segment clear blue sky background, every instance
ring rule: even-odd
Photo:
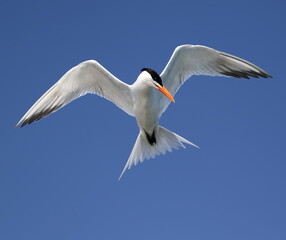
[[[1,87],[0,103],[1,107],[0,164],[0,240],[20,240],[132,239],[229,240],[286,239],[286,198],[285,187],[286,135],[285,22],[286,22],[284,1],[221,0],[189,1],[52,1],[2,1],[0,5],[1,49]],[[200,145],[200,149],[191,147],[146,161],[126,172],[121,181],[117,180],[128,158],[138,133],[135,119],[127,115],[105,99],[90,95],[79,99],[51,116],[24,128],[13,127],[35,101],[70,68],[87,59],[95,59],[122,80],[130,84],[134,82],[142,67],[149,67],[161,72],[176,46],[185,43],[206,45],[247,59],[268,71],[275,78],[246,80],[229,78],[194,77],[183,86],[161,120],[161,125]]]

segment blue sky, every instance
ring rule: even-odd
[[[2,92],[0,96],[1,109],[0,162],[0,238],[5,240],[92,239],[172,239],[223,240],[286,239],[285,174],[286,146],[285,75],[285,3],[281,1],[223,1],[94,1],[16,1],[1,1],[0,7],[1,45],[1,74]],[[135,119],[127,115],[105,99],[90,95],[81,98],[47,118],[23,128],[13,127],[35,101],[70,68],[87,59],[95,59],[120,79],[130,84],[134,82],[142,67],[150,67],[161,73],[176,46],[185,43],[206,45],[251,61],[269,72],[275,78],[245,80],[232,78],[194,77],[182,87],[161,120],[160,124],[199,145],[200,149],[191,147],[146,161],[126,172],[121,181],[117,180],[127,160],[139,131]]]

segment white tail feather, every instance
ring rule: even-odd
[[[144,132],[140,131],[132,151],[126,164],[118,180],[120,179],[126,170],[131,168],[133,165],[137,165],[139,161],[142,162],[146,159],[154,158],[155,156],[166,153],[166,151],[170,152],[174,149],[178,149],[180,147],[185,148],[184,143],[191,145],[195,147],[200,148],[194,144],[180,136],[160,126],[159,127],[158,133],[156,137],[156,144],[152,146],[149,143]]]

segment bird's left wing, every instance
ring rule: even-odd
[[[267,78],[271,76],[263,70],[255,65],[247,61],[237,57],[208,47],[197,45],[183,45],[177,47],[174,52],[165,68],[161,74],[161,77],[164,85],[168,90],[174,96],[184,82],[193,75],[225,76],[238,78],[261,77]],[[161,96],[160,107],[160,116],[165,111],[171,101],[163,96]]]
[[[134,116],[133,103],[129,85],[119,80],[97,62],[98,61],[90,60],[81,63],[71,69],[40,98],[28,111],[21,119],[16,126],[29,124],[42,118],[59,109],[75,99],[88,93],[91,93],[99,95],[111,101],[120,108],[130,115]]]

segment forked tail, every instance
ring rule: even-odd
[[[194,144],[180,136],[160,126],[156,138],[156,142],[153,146],[149,143],[145,133],[141,131],[138,136],[132,151],[126,164],[118,180],[120,179],[126,170],[131,168],[133,165],[137,165],[139,161],[142,162],[146,159],[154,158],[156,156],[161,154],[165,154],[167,151],[170,152],[174,149],[178,149],[180,147],[185,148],[184,143],[191,145],[195,147],[200,148]]]

